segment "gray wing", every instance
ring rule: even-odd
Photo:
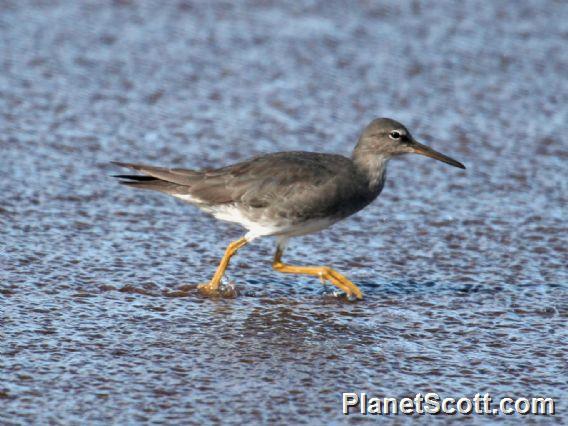
[[[366,205],[364,185],[357,177],[350,160],[342,156],[304,152],[284,152],[257,157],[247,161],[219,169],[200,171],[181,169],[171,169],[123,163],[115,163],[139,171],[148,176],[137,176],[140,180],[126,183],[132,186],[158,190],[172,194],[188,194],[200,202],[206,204],[237,204],[252,208],[269,209],[281,217],[321,217],[333,212],[337,214],[349,214],[360,205]],[[122,175],[122,178],[131,179],[134,177]]]

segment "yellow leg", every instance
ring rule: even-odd
[[[303,274],[317,276],[322,279],[330,281],[334,285],[342,290],[347,294],[348,298],[356,297],[358,299],[362,299],[363,297],[362,293],[357,286],[344,276],[338,272],[326,266],[294,266],[284,264],[281,260],[283,249],[278,245],[272,267],[279,272],[297,274]]]
[[[237,251],[248,243],[248,240],[244,237],[240,239],[229,244],[221,261],[213,277],[209,283],[199,285],[198,287],[201,292],[207,295],[214,295],[218,294],[220,283],[223,276],[229,264],[231,258]]]

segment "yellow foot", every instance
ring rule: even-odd
[[[283,252],[283,247],[278,245],[272,265],[275,270],[285,273],[298,274],[304,274],[319,277],[322,282],[328,281],[335,286],[342,290],[346,294],[348,301],[354,301],[357,299],[363,299],[363,295],[359,288],[343,275],[329,267],[323,266],[297,266],[284,264],[281,260]]]
[[[233,298],[237,297],[238,293],[234,285],[230,284],[225,285],[223,284],[215,286],[211,283],[204,283],[198,285],[198,291],[203,295],[209,297],[216,297]]]
[[[356,292],[350,292],[342,289],[343,293],[342,295],[341,292],[338,296],[337,292],[335,292],[334,293],[335,296],[346,299],[349,302],[355,302],[359,300],[363,300],[363,296],[361,292],[360,291]]]
[[[330,281],[334,285],[342,290],[346,294],[346,298],[350,301],[363,300],[363,295],[359,288],[344,276],[333,269],[324,267],[322,272],[320,275],[320,279]]]

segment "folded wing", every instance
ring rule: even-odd
[[[283,152],[257,157],[247,161],[219,169],[199,171],[184,169],[175,169],[116,162],[115,164],[138,171],[144,175],[118,175],[123,184],[139,188],[156,190],[178,196],[189,196],[188,200],[197,204],[217,205],[222,204],[235,204],[251,208],[269,208],[276,214],[295,217],[324,215],[333,210],[341,212],[341,206],[336,205],[358,193],[353,186],[358,184],[344,175],[353,171],[350,159],[337,155],[300,152]]]

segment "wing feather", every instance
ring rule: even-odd
[[[338,155],[303,152],[282,152],[257,157],[247,161],[218,169],[202,171],[183,169],[174,169],[126,163],[114,163],[118,165],[130,168],[169,184],[164,186],[163,192],[189,194],[201,202],[209,204],[236,204],[250,208],[269,208],[277,215],[283,217],[315,217],[350,210],[355,206],[366,204],[364,182],[354,179],[357,175],[354,171],[352,162],[348,158]],[[161,190],[158,185],[153,182],[143,182],[147,188]]]

